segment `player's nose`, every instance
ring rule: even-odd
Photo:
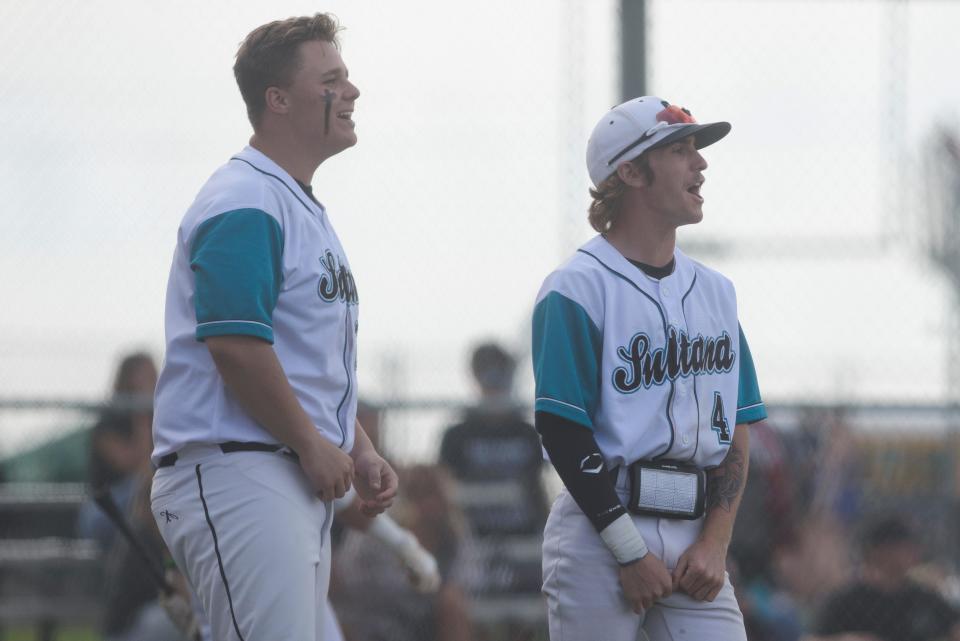
[[[699,151],[700,150],[696,150],[694,154],[694,169],[698,171],[703,171],[708,167],[708,163]]]
[[[347,80],[347,88],[343,95],[343,99],[353,101],[360,97],[360,91],[354,84]]]

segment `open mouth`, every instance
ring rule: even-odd
[[[354,111],[351,110],[347,111],[341,111],[336,113],[336,117],[339,119],[346,120],[352,123],[353,122],[352,117]]]
[[[702,203],[704,200],[700,192],[703,183],[702,181],[696,183],[688,188],[687,192],[691,194],[698,202]]]

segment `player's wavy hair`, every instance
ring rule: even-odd
[[[590,194],[593,200],[588,209],[588,220],[591,226],[599,233],[605,233],[610,231],[621,212],[623,197],[627,187],[616,172],[601,183],[596,189],[590,188]],[[643,173],[648,183],[653,183],[654,175],[645,153],[637,158],[629,161]]]
[[[318,13],[312,16],[294,17],[265,24],[252,31],[239,46],[233,71],[247,110],[248,118],[255,129],[266,109],[265,92],[270,87],[289,87],[299,64],[299,47],[302,43],[315,40],[329,42],[339,49],[337,34],[342,28],[336,17],[331,14]]]

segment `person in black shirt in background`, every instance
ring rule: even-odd
[[[867,527],[861,541],[863,559],[860,578],[828,597],[819,616],[816,641],[830,641],[855,638],[864,641],[960,641],[960,613],[939,595],[912,581],[907,575],[920,561],[920,547],[908,522],[896,515],[878,519]]]
[[[487,342],[478,345],[472,352],[470,363],[472,373],[480,392],[478,404],[467,410],[461,422],[448,428],[442,439],[439,461],[455,481],[456,499],[464,514],[475,545],[479,571],[469,588],[474,596],[529,593],[539,597],[541,579],[540,538],[549,510],[541,476],[544,465],[539,435],[522,414],[511,395],[516,365],[516,359],[497,343]]]
[[[511,396],[516,360],[499,345],[491,342],[478,345],[471,355],[471,370],[480,391],[480,403],[467,411],[462,422],[448,428],[441,442],[440,461],[457,481],[466,500],[466,516],[475,535],[479,537],[510,534],[539,534],[546,519],[546,500],[540,477],[543,463],[540,439],[534,428],[521,414]],[[507,492],[507,485],[515,485],[515,491]]]

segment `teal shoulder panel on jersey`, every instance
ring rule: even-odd
[[[201,341],[210,336],[227,335],[251,335],[273,343],[272,314],[276,305],[282,280],[283,233],[277,219],[258,209],[239,209],[220,214],[202,223],[197,230],[191,247],[190,264],[195,280],[196,339]]]
[[[557,292],[550,292],[536,305],[533,316],[533,358],[536,392],[535,410],[553,413],[593,430],[592,418],[600,396],[600,367],[603,336],[581,305]]]
[[[736,424],[754,423],[767,418],[767,411],[761,397],[756,373],[751,353],[741,326],[739,332],[739,340],[740,350],[738,403],[736,419]]]

